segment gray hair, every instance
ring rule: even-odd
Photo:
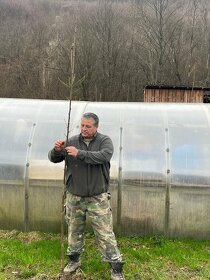
[[[98,127],[99,121],[99,119],[97,115],[93,113],[89,112],[88,113],[84,113],[82,116],[82,118],[90,119],[91,117],[94,121],[94,125],[97,127]]]

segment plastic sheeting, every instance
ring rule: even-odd
[[[175,206],[181,209],[186,199],[190,203],[188,209],[190,214],[199,211],[203,213],[201,218],[204,222],[203,227],[203,237],[210,233],[210,229],[205,212],[209,213],[210,163],[210,106],[206,104],[128,103],[79,102],[72,101],[70,136],[79,132],[81,115],[85,112],[95,112],[100,118],[99,131],[104,134],[108,134],[112,138],[115,151],[111,163],[111,180],[118,191],[115,197],[118,226],[123,233],[129,229],[124,225],[129,225],[132,232],[157,233],[165,232],[177,235],[177,224],[183,223],[186,217],[182,212],[178,221]],[[0,176],[1,184],[7,184],[15,181],[14,185],[22,184],[24,189],[28,189],[34,180],[41,182],[63,180],[63,163],[55,165],[49,161],[47,155],[57,139],[65,139],[69,105],[67,101],[9,99],[0,99],[0,133],[1,137],[0,156]],[[191,235],[193,220],[186,232],[186,236]],[[197,191],[203,198],[194,204],[197,195]],[[25,219],[27,219],[28,204],[25,203]],[[23,195],[28,196],[28,191],[23,191]],[[6,198],[2,193],[2,199]]]
[[[79,133],[80,118],[84,112],[93,111],[99,115],[100,121],[99,131],[110,136],[114,142],[115,151],[112,161],[112,177],[118,178],[119,163],[122,159],[122,178],[143,181],[158,180],[164,183],[168,174],[170,173],[170,184],[199,185],[205,186],[210,184],[210,119],[209,106],[201,104],[128,103],[102,103],[72,102],[71,124],[70,135]],[[1,141],[0,152],[1,156],[0,161],[1,166],[0,175],[1,179],[23,179],[26,161],[30,161],[31,176],[55,176],[48,172],[44,175],[43,165],[46,169],[54,167],[47,159],[47,154],[56,139],[65,139],[68,108],[68,101],[25,100],[21,99],[1,99],[0,108],[0,127]],[[27,154],[29,149],[31,144],[30,155]],[[36,171],[41,166],[40,173]]]

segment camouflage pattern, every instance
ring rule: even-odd
[[[68,226],[68,244],[67,255],[72,255],[76,253],[81,253],[84,248],[84,233],[86,221],[86,213],[88,213],[91,224],[93,228],[97,243],[99,247],[101,253],[104,260],[110,262],[116,262],[122,260],[117,244],[113,228],[112,213],[110,205],[110,193],[103,193],[99,195],[90,197],[82,197],[71,194],[67,192],[66,201],[66,219]]]

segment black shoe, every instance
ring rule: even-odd
[[[64,274],[69,274],[75,272],[81,265],[81,264],[80,260],[76,262],[75,261],[71,261],[71,259],[64,269]]]
[[[114,280],[125,280],[125,277],[123,273],[123,269],[122,268],[124,263],[122,262],[112,262],[110,263],[111,269],[111,279]]]
[[[111,279],[114,280],[125,280],[125,278],[123,272],[118,272],[115,270],[111,269]]]

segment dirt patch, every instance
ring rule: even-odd
[[[10,231],[6,230],[0,230],[0,239],[16,239],[21,241],[25,243],[29,243],[29,244],[35,241],[47,240],[56,239],[60,239],[60,236],[57,234],[51,234],[47,233],[47,234],[39,232],[33,231],[35,232],[22,232],[15,230]]]
[[[83,280],[87,279],[83,274],[82,272],[76,272],[75,274],[67,275],[60,275],[52,277],[53,276],[49,277],[48,275],[43,274],[37,275],[29,279],[32,280]]]
[[[52,276],[45,274],[38,274],[35,276],[26,278],[29,280],[85,280],[87,279],[82,273],[78,272],[78,273],[71,275],[66,276],[62,275]],[[8,273],[5,279],[10,280],[15,280],[24,279],[17,273]],[[90,278],[89,280],[91,280]]]

